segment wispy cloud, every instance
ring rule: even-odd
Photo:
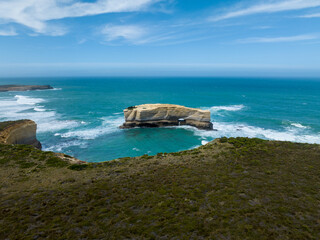
[[[17,34],[16,30],[15,29],[11,27],[12,28],[0,29],[0,36],[16,36]]]
[[[0,21],[7,23],[11,22],[20,24],[32,29],[34,32],[46,34],[54,33],[51,35],[63,35],[66,29],[62,29],[48,22],[48,21],[74,17],[78,17],[89,16],[108,13],[125,12],[130,12],[142,10],[150,4],[160,1],[158,0],[97,0],[93,2],[82,2],[74,0],[0,0]]]
[[[308,14],[300,16],[302,18],[320,18],[320,13],[316,13],[312,14]]]
[[[273,43],[290,42],[305,41],[317,39],[319,38],[319,36],[309,34],[311,35],[301,35],[285,37],[274,37],[270,38],[262,37],[253,38],[241,39],[236,42],[241,43]]]
[[[234,8],[219,16],[211,17],[210,20],[213,21],[219,21],[227,19],[245,16],[256,14],[267,13],[272,13],[286,11],[298,10],[310,8],[319,7],[320,5],[320,0],[282,0],[280,1],[270,1],[267,3],[263,2],[263,3],[253,5],[245,7],[246,8]]]
[[[120,39],[129,41],[134,43],[135,42],[142,38],[146,33],[146,29],[140,26],[136,25],[107,25],[102,29],[101,33],[105,36],[105,40],[109,42]]]

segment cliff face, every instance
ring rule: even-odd
[[[41,143],[37,140],[36,136],[36,132],[37,126],[35,122],[31,120],[18,120],[20,121],[1,122],[0,125],[0,143],[9,144],[24,144],[31,145],[39,149],[41,149],[42,148]]]
[[[52,89],[54,88],[49,85],[0,85],[0,92],[15,91],[21,91],[38,90],[43,90]]]
[[[207,111],[193,108],[189,108],[182,106],[178,105],[164,104],[146,104],[132,107],[130,107],[124,110],[125,122],[120,128],[146,127],[156,127],[169,126],[188,125],[196,127],[202,129],[212,129],[212,124],[210,120],[210,111]]]

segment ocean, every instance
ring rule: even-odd
[[[140,156],[144,154],[153,155],[162,152],[173,152],[195,148],[222,136],[231,137],[256,137],[265,139],[320,144],[320,79],[300,79],[228,78],[169,78],[136,77],[124,78],[40,78],[0,79],[0,84],[27,84],[52,85],[54,90],[0,93],[0,121],[23,119],[33,119],[38,125],[37,136],[43,146],[43,150],[48,151],[62,152],[89,162],[99,162],[124,157]],[[213,126],[217,131],[207,131],[185,126],[147,129],[118,129],[124,121],[123,111],[126,107],[146,103],[169,103],[210,110]]]

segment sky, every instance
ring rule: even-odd
[[[0,0],[0,77],[67,76],[275,76],[320,77],[320,0],[171,0]]]

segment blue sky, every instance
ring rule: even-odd
[[[168,75],[187,76],[302,76],[310,77],[320,76],[320,0],[157,0],[0,0],[0,77],[21,76],[122,76],[147,75],[164,76]]]

